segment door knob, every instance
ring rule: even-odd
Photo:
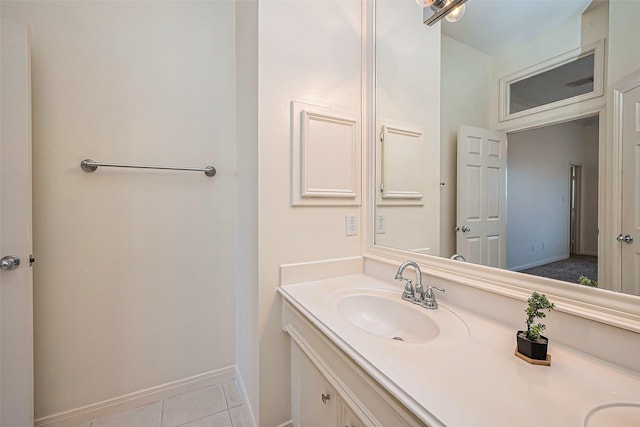
[[[628,244],[632,244],[634,239],[633,238],[631,235],[624,235],[624,236],[621,234],[615,239],[619,242],[623,242]]]
[[[20,265],[20,260],[18,257],[12,256],[5,256],[0,259],[0,270],[3,271],[7,271],[12,270],[16,268]]]
[[[470,227],[466,226],[461,226],[463,227],[458,226],[454,229],[457,231],[462,231],[463,233],[466,232],[470,231]]]

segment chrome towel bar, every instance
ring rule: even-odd
[[[134,168],[148,169],[169,170],[191,171],[204,172],[206,176],[213,177],[216,173],[216,169],[212,166],[206,166],[202,168],[177,167],[171,166],[138,165],[132,164],[103,163],[89,159],[85,159],[80,164],[83,171],[90,172],[94,172],[99,167],[111,167]]]

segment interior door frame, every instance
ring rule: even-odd
[[[569,122],[589,117],[598,116],[598,227],[599,231],[598,242],[598,281],[604,284],[603,288],[612,290],[609,277],[612,266],[605,248],[612,235],[610,222],[606,222],[610,218],[614,218],[609,210],[610,198],[605,190],[610,188],[607,172],[612,169],[609,165],[611,157],[610,151],[612,147],[607,147],[607,104],[589,106],[574,112],[564,110],[554,115],[548,115],[529,121],[519,121],[515,123],[504,122],[498,123],[496,129],[505,132],[507,136],[511,133],[531,130]]]
[[[624,94],[640,86],[640,68],[612,85],[612,96],[610,112],[612,132],[612,140],[610,146],[610,158],[609,167],[612,173],[610,182],[611,194],[618,195],[607,202],[611,220],[609,224],[607,245],[609,258],[608,260],[611,266],[610,276],[612,287],[606,287],[617,292],[622,292],[622,245],[615,239],[622,231],[622,216],[623,212],[622,195],[623,167],[622,163],[623,143],[622,139],[623,133],[622,123]]]

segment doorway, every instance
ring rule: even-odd
[[[508,134],[509,144],[507,203],[507,267],[512,270],[579,284],[582,276],[597,281],[598,243],[598,190],[599,122],[598,115]],[[567,167],[569,167],[569,179],[567,179]]]

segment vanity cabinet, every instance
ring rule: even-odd
[[[292,341],[291,349],[292,401],[292,409],[295,426],[335,426],[338,419],[338,403],[336,391],[311,361],[296,344]]]
[[[294,427],[390,427],[414,427],[426,425],[357,364],[289,302],[283,301],[283,330],[291,336],[291,348],[292,414]]]
[[[340,418],[338,424],[339,427],[364,427],[367,425],[361,421],[353,412],[350,408],[345,405],[342,400],[339,401],[340,409]]]

